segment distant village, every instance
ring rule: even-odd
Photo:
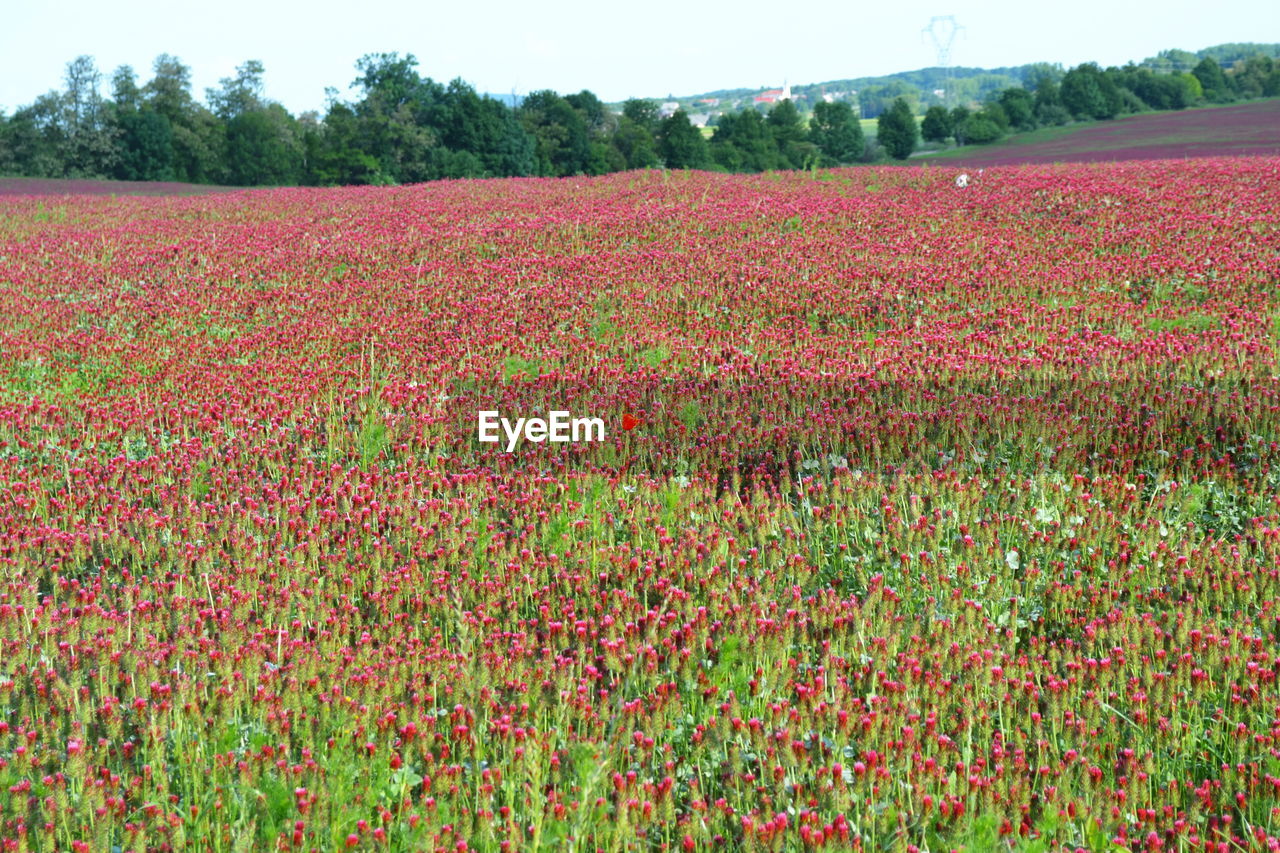
[[[701,128],[714,125],[716,116],[736,112],[748,107],[764,110],[781,101],[790,100],[804,113],[812,109],[811,96],[802,92],[793,93],[789,83],[784,83],[783,87],[763,90],[753,95],[731,98],[704,97],[684,100],[668,100],[659,104],[659,116],[666,118],[683,108],[694,126]],[[827,91],[824,87],[817,97],[829,103],[839,100],[850,101],[857,110],[857,90]]]

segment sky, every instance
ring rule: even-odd
[[[995,67],[1045,61],[1070,66],[1090,60],[1109,65],[1141,60],[1169,47],[1193,50],[1225,42],[1280,42],[1280,3],[1275,0],[1138,0],[1076,0],[1066,5],[1024,0],[882,0],[878,2],[709,2],[662,0],[622,4],[598,0],[546,0],[542,2],[398,0],[368,2],[233,0],[197,4],[162,0],[16,0],[0,16],[0,109],[7,113],[62,85],[66,62],[83,53],[94,57],[103,75],[103,95],[109,94],[110,71],[131,64],[145,83],[158,53],[174,54],[192,69],[193,92],[199,98],[248,58],[264,63],[266,95],[295,113],[324,108],[327,85],[348,98],[356,60],[365,53],[393,51],[418,57],[420,74],[444,82],[459,76],[484,93],[522,93],[547,88],[567,93],[589,88],[604,100],[694,94],[715,89],[767,87],[885,74],[937,65],[935,49],[925,29],[933,17],[951,15],[962,27],[950,51],[952,65]]]

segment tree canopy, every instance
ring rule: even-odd
[[[906,160],[915,149],[917,142],[917,124],[911,108],[905,98],[897,98],[886,113],[882,114],[878,120],[877,141],[893,159]]]
[[[443,83],[422,75],[414,54],[369,53],[355,61],[354,99],[344,101],[330,88],[324,112],[294,116],[266,95],[264,64],[249,58],[198,100],[191,93],[191,69],[171,54],[157,56],[145,84],[128,65],[102,75],[91,56],[78,56],[66,65],[63,86],[0,118],[0,173],[42,177],[95,177],[244,185],[403,183],[448,178],[591,175],[620,170],[658,167],[756,171],[851,164],[867,158],[860,116],[879,115],[878,145],[895,160],[909,158],[920,136],[930,142],[989,143],[1010,133],[1077,120],[1105,120],[1127,113],[1280,95],[1280,63],[1257,45],[1224,45],[1197,53],[1170,50],[1142,63],[1104,69],[1091,62],[1066,70],[1046,63],[1021,68],[1023,85],[1008,85],[1001,73],[963,77],[947,95],[947,107],[919,87],[932,78],[911,72],[871,83],[856,92],[815,93],[812,87],[796,87],[800,99],[712,108],[707,116],[642,99],[629,99],[615,111],[589,90],[563,95],[545,88],[512,103],[482,94],[461,79]],[[714,127],[707,140],[703,119]],[[916,116],[928,104],[918,128]]]
[[[864,157],[866,144],[860,121],[849,104],[842,101],[832,102],[821,102],[815,105],[809,129],[809,139],[819,150],[829,164],[844,164],[856,162]]]

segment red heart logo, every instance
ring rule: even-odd
[[[631,430],[640,424],[640,420],[630,413],[624,413],[622,420],[622,427],[624,431],[629,431]]]

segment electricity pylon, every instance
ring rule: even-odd
[[[928,26],[922,29],[922,36],[926,34],[930,37],[935,48],[938,66],[943,70],[945,82],[944,101],[949,104],[952,97],[951,51],[956,38],[965,28],[957,23],[954,15],[932,16]]]

